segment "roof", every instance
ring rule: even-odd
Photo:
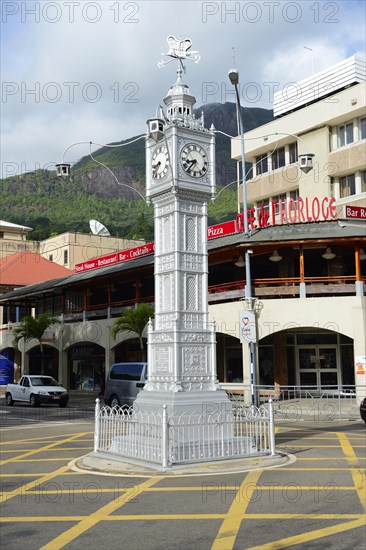
[[[343,239],[355,241],[366,240],[366,224],[362,222],[340,221],[273,226],[254,231],[249,237],[242,233],[238,233],[214,239],[208,241],[208,252],[212,252],[238,246],[248,247],[263,246],[273,243],[290,243],[294,241],[300,243],[313,240],[318,242],[322,240],[332,243]],[[48,291],[61,290],[66,287],[82,284],[93,279],[107,277],[128,270],[137,270],[144,266],[153,265],[154,261],[154,254],[114,265],[79,273],[53,280],[49,280],[10,292],[0,297],[0,303],[13,299],[21,299],[42,294]]]
[[[5,220],[0,220],[0,227],[8,229],[12,229],[26,231],[30,231],[34,228],[27,227],[29,226],[24,226],[9,222],[3,221]]]
[[[59,277],[73,274],[70,270],[46,259],[36,253],[28,251],[23,251],[6,256],[0,260],[0,285],[4,285],[16,287],[20,286],[24,286]]]

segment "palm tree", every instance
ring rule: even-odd
[[[61,322],[58,318],[52,316],[47,311],[35,318],[30,316],[23,317],[18,327],[14,329],[15,335],[13,341],[14,346],[18,349],[18,343],[22,338],[26,342],[34,339],[38,341],[39,343],[41,354],[41,374],[44,374],[44,350],[42,342],[42,338],[46,330],[52,325]]]
[[[126,309],[122,310],[121,315],[114,323],[112,327],[112,334],[113,338],[116,338],[117,334],[122,331],[128,331],[136,334],[139,340],[141,352],[143,355],[144,347],[142,335],[149,320],[153,315],[154,311],[153,307],[147,304],[142,303],[137,305],[137,307],[133,309]]]

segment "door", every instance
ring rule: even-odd
[[[316,386],[322,388],[325,386],[337,386],[340,382],[339,378],[338,357],[338,353],[337,346],[327,345],[307,345],[298,347],[298,383],[302,386]]]

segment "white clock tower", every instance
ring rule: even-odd
[[[190,58],[200,59],[196,52],[188,52],[191,45],[190,40],[179,40],[169,37],[169,57],[178,60],[177,80],[164,99],[166,114],[160,109],[160,117],[148,120],[148,131],[146,141],[146,197],[154,206],[155,246],[155,318],[148,328],[148,357],[149,371],[147,383],[136,399],[136,406],[143,410],[156,410],[166,403],[169,414],[187,412],[202,412],[205,407],[212,412],[215,406],[230,405],[227,395],[218,385],[216,370],[216,339],[214,326],[208,322],[208,264],[207,241],[207,214],[208,202],[215,197],[215,136],[213,128],[205,129],[203,115],[196,119],[193,110],[195,100],[182,80],[182,59]]]

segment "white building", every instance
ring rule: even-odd
[[[209,248],[208,282],[209,319],[217,323],[217,366],[220,383],[230,386],[243,382],[249,384],[249,360],[247,346],[240,343],[240,314],[243,309],[245,274],[242,258],[246,249],[252,249],[251,270],[253,291],[257,310],[256,380],[259,385],[334,387],[340,388],[356,386],[359,396],[365,392],[366,320],[366,221],[351,218],[358,213],[366,212],[365,163],[365,83],[364,62],[354,58],[328,71],[332,79],[324,94],[283,105],[278,95],[274,107],[279,116],[272,122],[245,134],[246,161],[253,163],[253,176],[247,181],[250,234],[244,235],[239,220],[220,224],[209,232]],[[114,341],[109,330],[123,307],[131,307],[140,302],[154,303],[153,257],[151,248],[146,255],[97,269],[82,270],[53,284],[49,281],[14,291],[1,300],[10,315],[15,307],[34,307],[38,313],[47,309],[64,320],[49,341],[49,369],[70,389],[95,389],[100,371],[106,373],[115,360],[137,360],[139,347],[129,333]],[[298,169],[297,158],[300,153],[314,153],[314,169],[305,175]],[[25,372],[37,368],[30,355],[37,345],[31,342],[22,352],[21,364]],[[323,73],[299,85],[299,89],[324,86]],[[0,334],[0,352],[11,346],[11,336],[5,328]],[[240,139],[232,140],[232,157],[241,159]],[[346,65],[349,75],[344,79]],[[348,204],[352,210],[343,211]]]

